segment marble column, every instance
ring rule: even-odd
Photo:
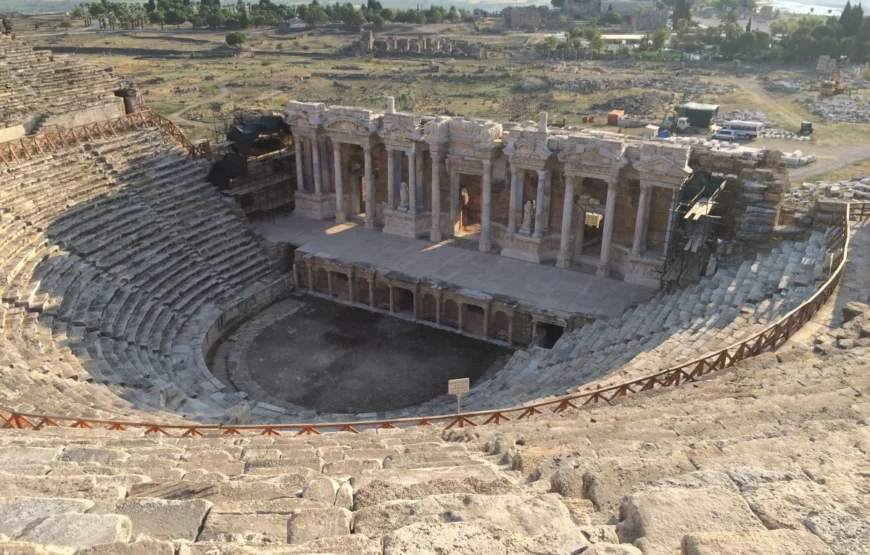
[[[407,180],[408,190],[408,211],[413,214],[416,213],[416,205],[417,189],[416,182],[417,178],[416,167],[416,154],[413,150],[406,153],[408,160],[408,176]]]
[[[667,258],[669,251],[673,229],[676,220],[676,216],[679,200],[680,189],[674,189],[672,193],[672,197],[670,205],[670,211],[668,216],[664,249],[664,257]]]
[[[646,242],[652,186],[646,183],[641,183],[633,241],[632,250],[632,256],[639,257],[645,253],[646,249]]]
[[[542,223],[543,224],[541,229],[542,235],[549,232],[549,222],[551,221],[551,217],[552,191],[552,172],[546,171],[544,183],[544,203]]]
[[[455,232],[459,217],[460,208],[459,203],[460,191],[459,172],[452,168],[449,174],[450,178],[450,224],[452,232]]]
[[[422,211],[425,209],[424,182],[425,169],[423,149],[418,149],[416,152],[416,175],[415,182],[416,186],[415,207],[415,211]]]
[[[321,173],[320,154],[319,141],[315,138],[311,145],[311,150],[313,167],[312,170],[314,186],[314,192],[319,195],[322,191]]]
[[[295,159],[296,167],[297,187],[297,191],[302,192],[305,190],[304,177],[304,170],[302,152],[303,148],[302,142],[302,138],[297,136],[298,137],[294,137],[295,147]]]
[[[599,265],[597,271],[598,276],[608,277],[610,273],[610,258],[615,215],[615,208],[617,192],[616,181],[608,181],[608,185],[604,221],[604,227],[602,239]]]
[[[430,150],[431,164],[432,168],[431,217],[430,239],[433,243],[442,241],[441,224],[441,193],[440,186],[441,154],[436,150]]]
[[[319,142],[321,154],[321,177],[322,189],[327,192],[331,190],[330,187],[329,162],[328,155],[328,144],[324,141]]]
[[[366,193],[365,204],[365,210],[364,227],[367,229],[374,229],[375,205],[375,190],[372,172],[372,160],[371,147],[367,145],[363,147],[364,151],[365,193]]]
[[[345,213],[343,207],[343,181],[341,155],[341,144],[334,141],[333,144],[334,180],[335,184],[336,210],[336,223],[344,223],[346,219]]]
[[[516,168],[511,167],[511,185],[509,197],[508,231],[508,234],[512,234],[516,233],[517,227],[517,201],[519,184],[519,180]]]
[[[578,225],[577,236],[575,240],[574,253],[574,258],[579,261],[579,258],[582,254],[584,244],[585,228],[585,219],[586,213],[581,207],[578,213]]]
[[[489,252],[491,248],[490,233],[491,199],[491,181],[492,165],[491,160],[485,159],[483,162],[482,197],[481,224],[481,228],[479,244],[479,250],[482,252]]]
[[[395,151],[389,148],[387,150],[387,208],[391,209],[395,209]]]
[[[542,237],[544,225],[544,210],[545,196],[546,170],[537,170],[538,178],[536,196],[534,230],[533,235],[536,237]]]
[[[303,143],[304,155],[303,153],[305,190],[310,193],[313,192],[313,181],[311,142],[309,138],[304,138]]]
[[[569,255],[571,226],[573,218],[574,188],[575,176],[566,176],[563,200],[563,207],[562,222],[559,254],[557,260],[557,267],[566,268],[570,267],[570,253]]]

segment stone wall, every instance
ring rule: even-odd
[[[559,313],[534,307],[513,298],[498,294],[472,290],[436,279],[418,278],[393,271],[382,270],[369,265],[344,261],[322,253],[312,253],[296,250],[293,277],[299,290],[362,308],[390,314],[495,343],[513,345],[528,345],[534,341],[535,331],[540,323],[552,324],[569,331],[592,321],[587,317],[569,313]]]
[[[400,57],[405,56],[422,57],[461,57],[478,59],[484,57],[485,51],[483,43],[447,38],[420,36],[416,38],[401,38],[390,36],[375,39],[372,31],[362,31],[361,36],[355,47],[357,51],[366,54],[372,54],[379,57]]]

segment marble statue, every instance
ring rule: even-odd
[[[523,210],[523,216],[520,231],[527,234],[530,233],[532,223],[532,219],[534,208],[531,200],[527,200],[524,205]]]
[[[400,210],[407,211],[409,207],[409,194],[408,183],[403,181],[400,185],[400,202],[399,206]]]

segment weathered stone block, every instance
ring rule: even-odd
[[[616,528],[621,542],[633,543],[647,555],[672,555],[680,546],[683,536],[694,533],[740,530],[764,530],[762,524],[752,513],[746,503],[738,494],[717,488],[682,489],[666,488],[630,494],[623,502],[621,509],[622,522]]]
[[[130,519],[125,516],[115,515],[66,514],[49,517],[28,531],[17,539],[33,543],[65,546],[77,548],[85,548],[117,542],[126,542],[130,540],[132,525]]]
[[[118,514],[127,516],[132,522],[132,535],[137,538],[141,533],[154,539],[195,541],[206,515],[213,505],[210,501],[199,499],[179,501],[162,499],[130,498],[103,506],[95,507],[102,513]]]
[[[833,555],[831,549],[817,537],[805,531],[776,530],[771,531],[703,533],[687,535],[683,541],[681,555],[730,555],[734,554],[747,555]]]
[[[306,510],[292,514],[286,524],[286,535],[287,543],[294,544],[302,543],[328,537],[347,535],[351,534],[351,523],[353,519],[353,514],[345,509],[334,507],[333,508]]]
[[[26,498],[14,497],[12,498],[0,499],[0,534],[4,534],[12,538],[17,538],[31,524],[51,516],[70,513],[84,513],[94,505],[92,501],[80,499],[34,498]]]

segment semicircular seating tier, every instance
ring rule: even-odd
[[[159,129],[143,129],[42,156],[0,170],[0,329],[0,404],[19,411],[121,419],[144,409],[155,414],[137,414],[148,421],[220,418],[229,407],[243,400],[235,396],[212,395],[222,387],[197,361],[203,357],[191,344],[229,306],[280,277],[275,261],[266,256],[261,240],[235,204],[223,199],[207,180],[208,162],[192,160],[170,136]]]
[[[75,58],[54,54],[47,50],[35,51],[26,42],[0,35],[0,131],[11,128],[15,133],[7,139],[28,133],[37,133],[49,126],[67,127],[119,117],[125,114],[124,101],[115,94],[126,86],[121,78],[109,71],[83,62]]]
[[[201,339],[227,311],[281,278],[275,261],[267,257],[259,238],[235,204],[225,200],[206,179],[208,163],[190,160],[180,146],[163,131],[146,128],[15,164],[0,173],[0,269],[2,341],[0,404],[16,410],[102,418],[136,416],[171,421],[187,418],[204,422],[224,421],[249,392],[229,394],[204,364]],[[825,277],[825,237],[816,232],[805,242],[787,242],[733,268],[727,264],[697,285],[663,296],[610,320],[599,320],[564,335],[551,350],[536,347],[516,352],[508,364],[489,380],[476,384],[462,402],[467,410],[504,408],[566,393],[576,387],[596,387],[647,375],[753,335],[808,298]],[[289,422],[312,418],[319,420],[354,419],[353,415],[318,414],[271,399],[257,398],[250,411],[258,422]],[[454,400],[438,397],[422,405],[386,414],[388,418],[451,413]]]
[[[754,260],[723,264],[716,273],[687,288],[663,295],[626,311],[618,317],[597,320],[563,335],[551,349],[536,346],[516,351],[508,362],[490,378],[476,383],[462,401],[463,410],[470,412],[512,407],[574,392],[597,389],[643,377],[731,345],[762,331],[813,295],[828,276],[826,264],[827,240],[834,232],[833,227],[828,234],[814,231],[805,242],[786,241],[766,253],[758,253]],[[449,414],[455,411],[455,397],[442,396],[417,406],[377,415],[385,419]],[[261,399],[272,409],[279,406],[286,420],[324,418],[353,419],[352,415],[326,415],[286,403],[270,395]],[[372,415],[359,415],[369,420]]]

